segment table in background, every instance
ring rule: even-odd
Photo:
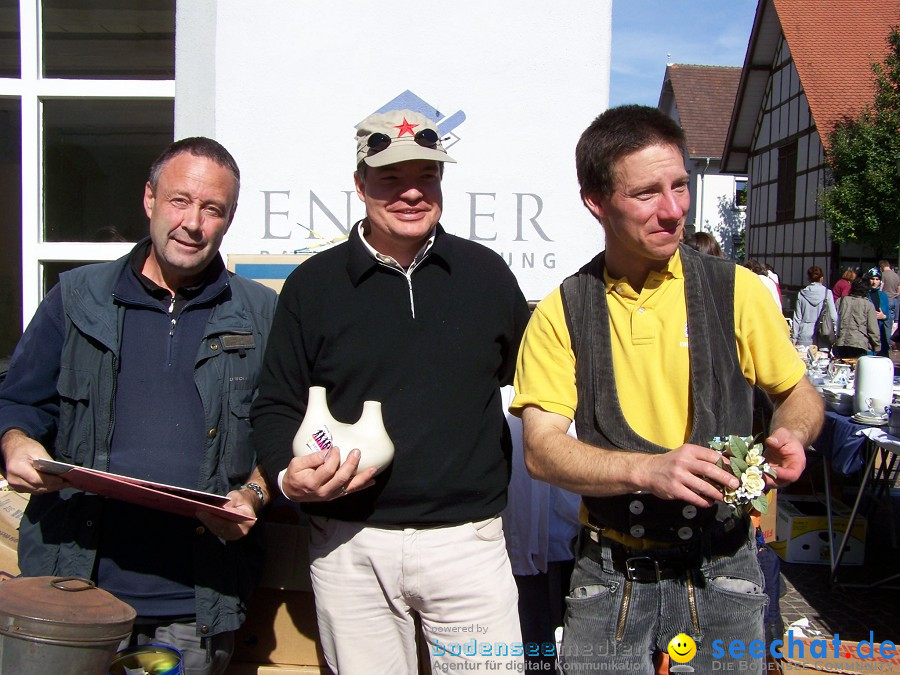
[[[811,446],[829,462],[834,470],[845,477],[862,471],[859,488],[839,546],[835,548],[830,475],[827,464],[823,463],[830,544],[831,584],[836,581],[838,568],[868,485],[873,488],[873,497],[883,496],[886,490],[889,496],[892,479],[897,469],[897,456],[900,451],[900,439],[889,435],[884,427],[875,427],[856,423],[847,416],[827,410],[821,434]],[[900,575],[896,574],[868,585],[875,586],[895,579]],[[880,467],[874,472],[875,457],[881,457]],[[874,473],[875,482],[871,482]]]

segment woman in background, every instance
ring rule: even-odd
[[[832,290],[833,299],[836,300],[849,294],[852,282],[857,278],[855,269],[852,267],[845,267],[843,271],[842,276],[835,284]]]
[[[779,309],[782,310],[782,303],[780,293],[778,288],[774,281],[768,276],[768,272],[765,266],[756,259],[749,259],[743,265],[758,275],[763,284],[770,292]]]
[[[702,253],[716,257],[724,258],[723,253],[718,243],[714,237],[708,233],[704,232],[697,232],[684,238],[684,244]]]
[[[832,296],[828,289],[821,283],[824,277],[821,267],[814,265],[807,270],[808,285],[799,292],[792,319],[791,336],[793,343],[799,345],[808,345],[816,343],[818,347],[831,347],[831,344],[818,344],[815,333],[817,322],[823,311],[828,311],[834,325],[837,326],[837,313]]]
[[[868,299],[869,283],[860,277],[852,282],[850,294],[837,299],[836,307],[838,316],[836,341],[832,353],[836,358],[854,358],[865,355],[870,352],[879,352],[881,345],[878,323],[873,303]]]

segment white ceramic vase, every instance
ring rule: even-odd
[[[394,454],[394,446],[384,426],[380,401],[364,401],[362,414],[357,422],[352,425],[335,420],[328,407],[325,387],[314,386],[309,389],[307,411],[293,441],[292,448],[295,457],[329,450],[334,445],[340,449],[342,462],[352,449],[359,449],[361,453],[358,471],[362,471],[370,467],[377,467],[379,473],[392,462]]]

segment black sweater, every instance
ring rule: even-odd
[[[497,254],[483,246],[445,233],[439,225],[433,248],[412,274],[411,290],[404,275],[375,261],[364,247],[355,226],[347,243],[316,255],[290,274],[280,296],[252,414],[255,446],[267,475],[273,480],[292,458],[291,443],[305,412],[308,386],[325,386],[330,411],[337,420],[352,423],[360,417],[364,400],[380,400],[387,430],[395,446],[395,461],[375,479],[377,485],[332,502],[304,504],[307,513],[347,520],[389,524],[411,523],[424,524],[466,522],[496,515],[505,507],[511,448],[498,388],[511,382],[520,338],[528,319],[528,307],[513,274]]]

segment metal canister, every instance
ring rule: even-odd
[[[47,673],[106,673],[120,643],[130,635],[136,614],[132,607],[97,587],[89,580],[71,577],[19,577],[0,583],[0,671],[25,675],[43,675]]]

